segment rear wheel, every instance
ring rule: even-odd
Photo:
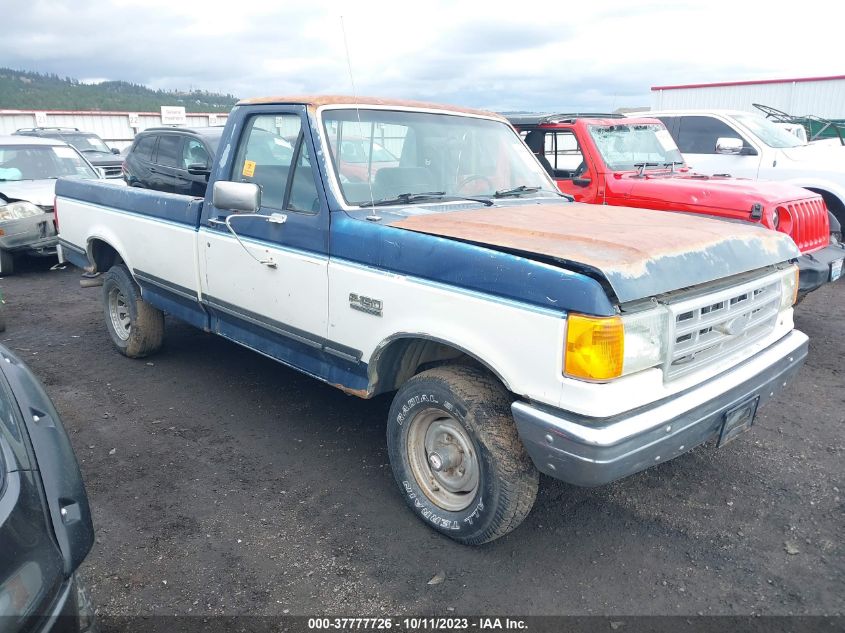
[[[387,430],[388,451],[395,478],[406,502],[414,513],[430,527],[464,544],[479,544],[499,538],[516,528],[530,511],[537,494],[538,474],[519,439],[510,410],[511,398],[503,386],[489,374],[477,368],[464,366],[445,366],[423,372],[409,380],[396,394],[390,412]]]
[[[124,265],[114,265],[103,277],[103,298],[106,326],[113,343],[117,350],[130,358],[141,358],[157,351],[162,345],[164,334],[164,316],[162,312],[142,299],[139,288]]]

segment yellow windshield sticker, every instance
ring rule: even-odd
[[[242,175],[246,177],[253,177],[254,175],[256,164],[254,161],[246,160],[243,167],[242,171]]]

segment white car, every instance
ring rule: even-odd
[[[60,140],[22,136],[0,136],[0,274],[7,275],[13,272],[15,254],[22,253],[38,256],[55,256],[57,241],[53,207],[55,182],[60,177],[97,179],[102,176],[75,148]]]
[[[729,174],[735,177],[784,181],[809,189],[822,195],[829,210],[838,222],[831,221],[831,231],[841,233],[841,226],[845,224],[845,146],[826,144],[804,144],[800,139],[762,116],[751,112],[728,110],[675,110],[649,112],[648,115],[660,119],[666,125],[689,165],[697,171],[706,174]]]

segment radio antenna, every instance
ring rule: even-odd
[[[352,87],[353,98],[355,99],[355,107],[357,119],[359,126],[359,131],[363,136],[363,129],[358,101],[358,96],[353,74],[350,54],[344,20],[341,14],[340,18],[350,82]],[[371,221],[378,221],[382,218],[376,215],[375,208],[374,195],[372,185],[372,174],[368,174],[367,180],[371,203],[371,214],[366,218]],[[336,160],[338,164],[338,172],[340,167],[340,157],[341,147],[338,145]],[[374,131],[371,128],[371,137]],[[372,142],[370,145],[372,153]]]

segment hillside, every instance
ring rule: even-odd
[[[0,68],[0,109],[87,110],[148,111],[158,111],[161,105],[185,106],[187,112],[228,112],[238,99],[231,95],[223,95],[197,90],[188,92],[155,90],[140,85],[122,81],[108,81],[94,85],[84,84],[75,79],[5,68]]]

